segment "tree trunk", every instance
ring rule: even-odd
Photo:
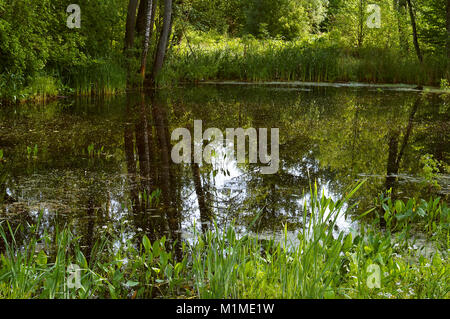
[[[447,56],[450,61],[450,0],[447,0],[446,13],[447,13],[446,15],[447,33]]]
[[[143,35],[145,34],[146,26],[146,20],[148,9],[148,1],[146,0],[140,0],[137,16],[136,25],[136,31],[138,35]]]
[[[136,13],[138,2],[138,0],[130,0],[128,6],[127,18],[126,23],[125,45],[125,48],[126,51],[132,48],[134,44],[135,29],[136,21]]]
[[[397,12],[398,27],[400,48],[401,48],[403,52],[408,53],[409,51],[408,36],[407,38],[406,28],[407,6],[406,0],[394,0],[396,6]]]
[[[365,23],[364,16],[364,9],[365,9],[363,0],[360,0],[359,5],[359,21],[357,35],[357,42],[358,48],[361,48],[363,44],[364,38],[364,21]]]
[[[407,0],[408,8],[409,6],[409,11],[411,22],[413,33],[413,40],[417,56],[421,64],[423,61],[423,59],[419,44],[418,40],[416,24],[415,18],[411,2],[411,0]]]
[[[158,45],[156,56],[154,63],[152,75],[152,80],[154,81],[161,70],[163,65],[166,53],[167,43],[168,38],[170,34],[171,25],[172,11],[172,0],[164,0],[164,16],[163,25]]]
[[[156,6],[156,0],[148,0],[147,3],[147,8],[148,8],[146,24],[145,29],[145,35],[142,55],[141,62],[140,75],[141,73],[142,78],[145,78],[145,74],[147,61],[148,52],[150,39],[152,34],[154,17],[154,10]]]

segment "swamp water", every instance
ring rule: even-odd
[[[165,236],[187,239],[191,238],[193,227],[206,229],[211,220],[215,220],[219,227],[234,222],[238,228],[268,236],[281,235],[285,224],[292,239],[301,227],[304,206],[310,195],[310,185],[316,181],[320,192],[334,199],[342,198],[359,180],[368,179],[348,204],[360,203],[351,215],[339,217],[338,227],[345,232],[358,227],[353,217],[371,207],[379,194],[392,187],[392,197],[399,199],[414,197],[428,199],[432,195],[448,200],[450,179],[447,174],[425,177],[421,160],[428,154],[448,167],[450,160],[450,98],[435,92],[424,93],[412,90],[364,87],[334,87],[303,85],[221,85],[209,84],[158,91],[150,96],[137,93],[110,97],[68,98],[45,104],[28,104],[0,109],[0,148],[3,152],[3,160],[0,166],[0,220],[8,220],[13,227],[35,223],[43,211],[41,227],[51,233],[57,227],[69,226],[76,235],[80,235],[83,247],[88,248],[106,232],[123,239],[140,238],[145,234],[152,240]],[[280,166],[277,174],[265,175],[259,173],[263,164],[239,164],[231,157],[216,156],[211,164],[174,164],[171,159],[171,132],[177,128],[191,128],[195,120],[203,120],[203,129],[210,128],[280,128]],[[28,235],[26,228],[16,235],[25,239]]]

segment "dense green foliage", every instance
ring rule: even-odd
[[[372,12],[367,10],[370,1],[364,0],[262,0],[190,0],[174,2],[172,33],[169,44],[171,71],[165,77],[168,81],[212,79],[345,81],[398,82],[439,85],[442,79],[449,79],[447,47],[450,43],[446,10],[446,0],[411,0],[420,54],[424,56],[423,63],[417,63],[411,16],[406,0],[378,0],[381,16],[381,28],[370,28],[367,23]],[[132,54],[124,57],[125,24],[127,16],[128,0],[89,1],[81,0],[81,29],[69,29],[66,25],[68,0],[0,0],[0,101],[14,101],[67,93],[112,92],[124,89],[126,85],[126,70],[138,69],[143,35],[141,4],[137,15],[136,39]],[[161,32],[162,26],[163,5],[161,0],[156,7],[155,31]],[[158,41],[154,31],[151,35],[149,63],[153,62]],[[196,47],[192,39],[197,37],[206,39]],[[229,41],[242,43],[230,48]],[[256,45],[252,42],[252,38],[259,39]],[[271,43],[278,40],[275,50]],[[208,67],[216,70],[204,72]],[[200,74],[190,76],[183,73]]]
[[[67,16],[66,9],[71,2],[64,0],[45,0],[41,1],[29,0],[1,0],[0,8],[0,96],[13,100],[32,97],[34,93],[54,93],[58,90],[63,92],[69,88],[78,88],[82,85],[117,85],[117,78],[123,71],[118,63],[123,44],[124,6],[125,0],[92,1],[82,0],[77,2],[82,9],[82,27],[78,29],[69,29],[66,25]]]

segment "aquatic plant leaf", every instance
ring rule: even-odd
[[[151,249],[152,248],[151,243],[149,239],[145,234],[142,241],[146,252],[149,252]]]
[[[138,283],[140,282],[132,281],[131,280],[127,282],[126,285],[127,287],[131,288],[136,286],[140,284]]]

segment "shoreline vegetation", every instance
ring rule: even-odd
[[[179,45],[168,58],[166,68],[161,77],[161,83],[181,82],[220,81],[235,81],[258,82],[280,81],[285,82],[297,81],[304,82],[326,82],[330,83],[345,82],[359,82],[371,84],[410,84],[418,86],[426,85],[440,87],[443,79],[448,79],[447,64],[446,57],[426,56],[427,63],[417,63],[416,57],[400,55],[398,51],[390,49],[381,49],[376,47],[344,49],[322,40],[306,42],[288,42],[280,40],[236,39],[218,39],[215,45],[213,41],[205,43],[205,39],[194,39],[189,45]]]
[[[281,241],[259,240],[257,234],[239,235],[233,224],[219,228],[215,223],[208,231],[194,231],[192,241],[174,242],[165,236],[153,242],[145,235],[136,241],[130,240],[122,241],[107,235],[87,250],[79,246],[80,238],[70,230],[70,224],[52,233],[38,233],[40,218],[35,225],[27,225],[33,235],[24,242],[16,242],[14,234],[18,231],[5,222],[0,223],[0,236],[5,248],[0,257],[0,298],[226,298],[389,298],[450,298],[450,266],[448,262],[449,226],[450,218],[448,206],[438,198],[427,201],[395,201],[385,198],[377,206],[358,217],[374,216],[372,223],[362,224],[359,230],[347,233],[334,231],[338,215],[346,213],[345,206],[361,185],[361,182],[343,198],[335,202],[319,193],[315,184],[311,189],[312,195],[308,206],[302,213],[304,221],[295,244],[288,242],[287,227]],[[67,267],[73,264],[80,266],[80,286],[76,289],[67,287],[68,278]],[[417,229],[425,233],[432,246],[428,252],[417,246],[414,234]],[[373,267],[380,270],[380,283],[371,281]],[[380,217],[386,221],[386,228],[380,228]]]
[[[41,101],[67,95],[93,95],[116,94],[130,89],[172,87],[180,83],[197,83],[207,81],[237,81],[256,82],[281,81],[410,84],[420,87],[430,86],[448,89],[450,81],[450,4],[444,0],[411,1],[407,0],[380,0],[374,5],[365,0],[190,0],[181,2],[170,0],[113,0],[100,4],[84,0],[80,0],[76,6],[80,12],[71,15],[66,0],[24,0],[16,1],[2,0],[0,6],[0,105],[29,101]]]
[[[417,63],[416,58],[400,56],[395,50],[387,50],[376,48],[355,49],[349,50],[331,46],[290,42],[279,40],[261,40],[223,39],[217,40],[220,44],[208,42],[201,38],[194,43],[184,42],[172,48],[166,59],[165,66],[157,80],[158,87],[168,88],[181,84],[197,84],[215,82],[238,82],[260,84],[275,82],[288,85],[294,82],[301,83],[349,84],[356,83],[365,85],[394,86],[411,86],[420,90],[424,89],[444,92],[448,92],[450,78],[447,69],[445,57],[424,57],[425,63]],[[114,60],[108,61],[104,60],[71,70],[69,75],[55,77],[47,75],[34,77],[28,86],[20,87],[21,79],[15,79],[13,74],[1,74],[4,87],[1,98],[3,104],[30,102],[43,102],[68,96],[107,95],[125,93],[127,89],[127,72],[120,62]],[[142,85],[136,77],[134,83],[129,89],[142,89]],[[8,87],[16,88],[9,91]]]

